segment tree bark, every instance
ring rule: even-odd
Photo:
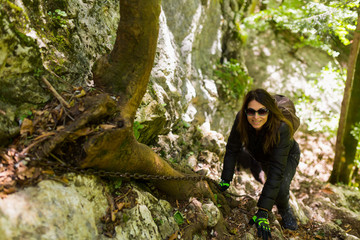
[[[181,172],[176,171],[165,161],[156,154],[147,146],[138,142],[134,137],[133,124],[136,112],[146,91],[155,56],[159,29],[160,0],[120,0],[120,7],[121,20],[118,26],[117,36],[113,51],[109,55],[102,58],[96,63],[93,70],[95,83],[105,91],[117,96],[117,112],[115,118],[118,128],[105,131],[90,138],[84,145],[84,150],[86,157],[78,164],[85,168],[89,167],[113,171],[168,176],[184,176]],[[186,198],[197,193],[215,199],[207,182],[196,183],[185,181],[159,181],[154,182],[159,189],[176,198]]]
[[[121,19],[118,26],[116,39],[114,47],[111,53],[98,61],[94,69],[94,80],[97,85],[103,88],[106,92],[120,96],[119,103],[119,111],[121,111],[121,117],[127,127],[132,121],[138,107],[146,90],[154,60],[156,50],[159,27],[159,16],[161,8],[160,6],[161,0],[122,0],[120,3],[120,11]]]
[[[358,14],[358,22],[351,48],[349,59],[346,83],[344,93],[343,101],[342,101],[340,118],[335,149],[335,156],[332,173],[329,179],[330,184],[331,183],[343,182],[341,183],[349,184],[351,180],[351,175],[354,165],[354,160],[356,152],[356,147],[358,142],[350,133],[353,125],[360,120],[360,115],[358,109],[360,102],[360,61],[359,57],[360,41],[360,14]]]

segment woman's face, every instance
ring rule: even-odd
[[[253,100],[249,102],[249,103],[246,110],[247,118],[248,121],[252,127],[258,131],[259,130],[260,130],[267,121],[268,117],[268,111],[265,106],[255,100]]]

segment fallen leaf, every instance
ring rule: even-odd
[[[69,184],[69,179],[67,177],[63,176],[61,179],[62,182],[66,184]]]
[[[86,95],[86,92],[83,88],[79,94],[74,97],[79,98],[80,98]]]
[[[107,124],[101,124],[100,127],[101,128],[105,130],[111,129],[117,127],[115,125]]]
[[[9,188],[4,188],[4,192],[7,194],[10,194],[15,192],[16,190],[16,188],[15,187],[11,187]]]
[[[333,194],[334,193],[331,188],[327,188],[329,187],[322,189],[320,191],[326,194]]]
[[[82,112],[86,110],[85,109],[84,103],[80,103],[78,109],[78,110]]]
[[[59,121],[63,115],[64,111],[64,110],[62,107],[61,109],[58,115],[57,114],[58,118],[57,120]]]
[[[43,170],[42,172],[43,174],[54,175],[55,174],[53,170]]]
[[[60,131],[64,129],[66,128],[63,126],[59,126],[55,129],[58,131]]]
[[[28,170],[26,166],[22,163],[21,163],[19,164],[18,165],[18,166],[16,170],[17,170],[16,173],[19,179],[24,180],[26,177],[26,171]]]
[[[111,221],[114,222],[115,222],[116,218],[116,214],[115,213],[117,212],[113,211],[111,213]]]
[[[20,132],[21,135],[24,135],[28,133],[28,134],[32,135],[34,130],[33,124],[32,120],[31,120],[27,118],[25,118],[22,123],[21,125]]]
[[[122,209],[125,205],[126,204],[122,202],[120,203],[115,204],[117,205],[118,212],[119,211],[123,210]]]
[[[14,163],[14,159],[9,155],[9,151],[8,154],[2,153],[0,155],[5,161],[3,163],[10,165],[12,165]]]
[[[177,239],[178,235],[178,231],[177,231],[169,237],[168,240],[173,240]]]
[[[38,110],[33,110],[33,114],[39,116],[43,115],[44,113],[44,111]]]

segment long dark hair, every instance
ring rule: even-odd
[[[249,137],[248,133],[252,127],[248,121],[245,111],[252,100],[255,100],[266,107],[269,111],[268,117],[267,121],[262,128],[264,128],[265,132],[265,138],[263,148],[264,153],[268,153],[272,147],[279,143],[280,139],[280,135],[278,130],[280,126],[281,121],[285,122],[289,126],[290,130],[290,136],[294,135],[293,134],[293,128],[291,123],[284,117],[282,113],[277,106],[275,100],[266,90],[262,89],[254,89],[256,90],[249,91],[245,97],[244,100],[239,117],[239,123],[237,129],[240,133],[241,140],[245,147],[248,147],[249,141]]]

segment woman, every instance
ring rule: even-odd
[[[292,138],[293,132],[293,128],[291,124],[283,115],[277,106],[275,100],[268,92],[263,89],[257,89],[249,92],[245,97],[242,108],[237,115],[230,134],[226,147],[226,151],[221,179],[219,186],[223,192],[228,188],[233,177],[235,167],[238,157],[243,156],[239,160],[241,165],[251,168],[252,172],[256,179],[264,184],[260,197],[257,204],[258,210],[256,214],[250,222],[250,224],[256,224],[258,229],[258,234],[263,236],[263,240],[271,237],[268,219],[268,213],[275,203],[279,212],[282,217],[284,228],[294,230],[298,227],[295,217],[289,203],[289,188],[299,162],[300,156],[300,151],[298,143]],[[262,169],[265,173],[267,178],[261,177]]]

